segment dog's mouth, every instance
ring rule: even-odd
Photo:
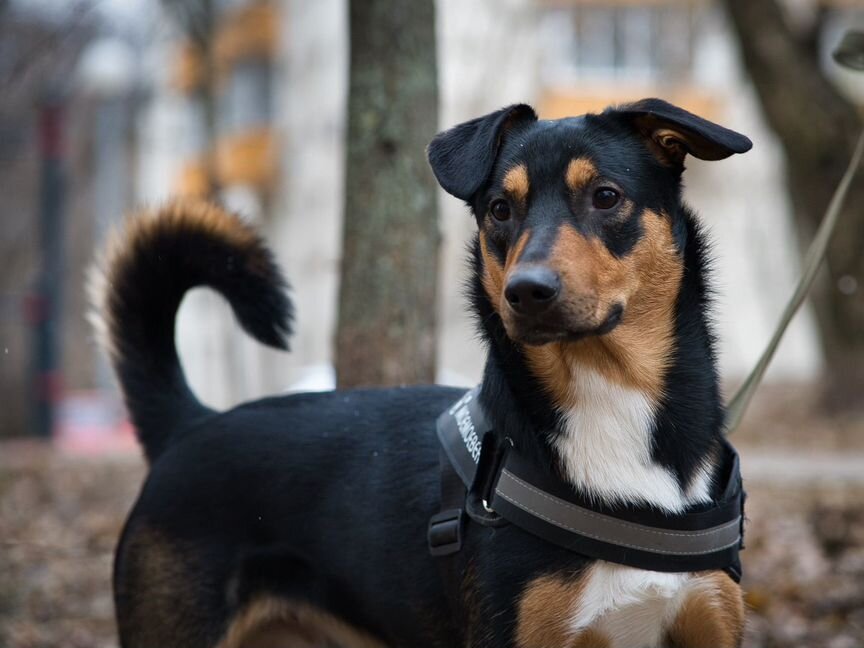
[[[513,318],[508,327],[508,335],[513,341],[530,346],[540,346],[555,342],[575,342],[589,337],[605,335],[614,330],[622,320],[624,310],[622,304],[614,304],[601,324],[594,326],[574,326],[560,317],[551,314],[543,317],[529,318]]]

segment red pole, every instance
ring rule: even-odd
[[[41,160],[41,170],[39,219],[41,263],[37,286],[28,308],[34,331],[34,361],[31,389],[34,398],[32,431],[40,437],[49,438],[53,430],[56,407],[62,391],[62,380],[60,364],[59,334],[60,330],[59,319],[63,282],[63,211],[65,194],[64,143],[64,105],[58,98],[52,97],[41,104],[39,111],[39,148]]]

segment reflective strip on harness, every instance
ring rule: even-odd
[[[692,555],[710,553],[738,544],[740,540],[740,519],[736,518],[724,524],[700,531],[671,531],[629,522],[591,511],[534,488],[505,469],[502,473],[495,491],[496,496],[560,528],[601,541],[639,550],[672,555]],[[493,499],[493,509],[496,503]]]
[[[570,486],[538,469],[512,448],[507,454],[489,503],[496,513],[513,524],[552,543],[591,557],[657,571],[694,571],[706,569],[725,569],[737,579],[740,575],[738,553],[742,540],[743,498],[737,455],[729,444],[724,444],[720,477],[723,481],[723,497],[715,505],[676,515],[662,513],[647,507],[606,510],[580,497]],[[442,414],[437,425],[438,436],[450,464],[466,488],[470,489],[475,479],[483,436],[491,427],[478,401],[479,388],[475,388]]]

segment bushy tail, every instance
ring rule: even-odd
[[[194,201],[176,201],[157,210],[141,212],[131,217],[120,232],[115,234],[91,273],[90,290],[93,307],[93,322],[112,359],[137,434],[150,463],[162,453],[178,430],[208,412],[189,389],[181,367],[174,341],[176,311],[186,290],[206,285],[220,292],[229,302],[241,326],[263,344],[286,349],[294,311],[286,293],[287,285],[272,255],[252,227],[213,204]]]

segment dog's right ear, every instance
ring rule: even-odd
[[[441,187],[450,194],[468,202],[489,177],[502,140],[506,133],[537,121],[537,115],[531,106],[524,104],[516,104],[458,125],[437,135],[428,146],[427,152],[429,163]]]

